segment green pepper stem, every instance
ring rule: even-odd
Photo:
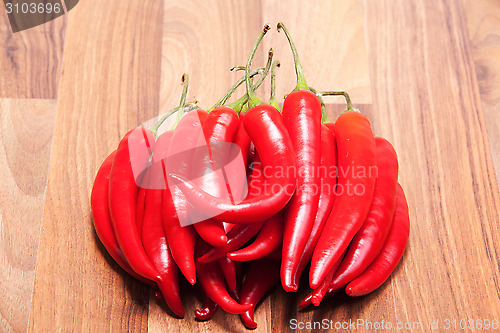
[[[225,95],[220,98],[214,106],[207,110],[207,112],[211,112],[212,110],[225,104],[229,98],[233,95],[237,88],[243,84],[245,82],[246,78],[247,77],[243,76],[225,93]],[[251,72],[250,75],[252,77],[258,74],[260,74],[264,73],[265,69],[266,68],[260,68]],[[239,68],[236,70],[240,70]]]
[[[184,114],[185,110],[184,105],[185,107],[188,92],[189,82],[189,75],[186,73],[184,73],[181,78],[181,82],[183,89],[180,100],[179,106],[171,110],[165,114],[163,116],[154,126],[151,130],[156,139],[157,132],[159,128],[170,116],[176,112],[178,112],[176,122],[174,128],[178,123]]]
[[[341,95],[345,98],[347,106],[347,111],[354,110],[355,110],[353,107],[352,102],[349,95],[346,91],[323,91],[325,92],[320,92],[316,95],[323,96],[337,96]]]
[[[322,97],[314,88],[310,87],[309,89],[317,96],[320,102],[321,109],[322,113],[322,117],[321,119],[322,123],[324,123],[328,122],[328,119],[326,111],[326,107]]]
[[[251,67],[253,58],[254,58],[257,49],[262,40],[265,35],[270,29],[270,25],[266,24],[264,27],[250,53],[247,63],[245,71],[246,85],[248,100],[249,108],[250,108],[263,103],[256,95],[253,89],[250,74]]]
[[[279,106],[277,101],[276,98],[276,86],[275,82],[276,76],[276,68],[280,66],[280,62],[277,60],[273,62],[271,72],[271,89],[270,100],[269,104],[279,110]]]
[[[288,30],[281,21],[277,25],[278,32],[282,29],[287,38],[293,55],[297,80],[297,84],[293,91],[302,90],[309,90],[309,87],[306,81],[302,65],[301,65],[297,50]]]

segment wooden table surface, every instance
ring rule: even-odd
[[[270,45],[282,64],[277,81],[279,97],[294,87],[293,61],[285,38],[274,29],[276,22],[283,21],[294,36],[310,86],[323,90],[344,89],[350,92],[354,102],[371,120],[376,134],[392,141],[400,157],[400,180],[408,196],[412,226],[410,238],[403,260],[385,285],[369,296],[353,299],[341,295],[324,302],[319,308],[298,313],[297,306],[306,289],[293,296],[277,289],[259,305],[256,315],[259,331],[289,332],[292,318],[302,322],[328,320],[339,323],[353,321],[423,324],[408,331],[430,331],[427,323],[449,319],[500,320],[500,200],[498,186],[500,173],[500,1],[496,0],[446,0],[422,1],[370,0],[303,1],[155,0],[133,1],[110,0],[97,2],[81,1],[69,14],[35,28],[12,35],[3,7],[0,28],[0,237],[0,331],[68,332],[139,331],[164,332],[203,331],[246,331],[237,316],[219,312],[210,322],[195,322],[192,312],[201,302],[191,290],[184,297],[187,319],[173,319],[147,288],[131,279],[114,263],[96,238],[90,215],[89,198],[93,179],[101,162],[128,130],[166,111],[177,103],[182,72],[191,73],[190,99],[196,98],[202,106],[209,106],[240,76],[227,69],[244,62],[264,22],[274,26],[259,50],[254,64],[263,64]],[[332,119],[343,108],[342,99],[327,100]],[[375,331],[364,326],[350,331]]]

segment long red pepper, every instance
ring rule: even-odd
[[[194,255],[196,233],[192,225],[181,225],[181,221],[186,222],[190,220],[189,215],[189,211],[190,205],[187,199],[179,188],[175,186],[168,186],[164,192],[162,208],[164,227],[173,258],[187,280],[192,284],[196,284],[196,269]],[[182,118],[174,131],[167,154],[167,163],[164,167],[166,174],[173,172],[184,176],[189,177],[192,157],[199,136],[203,134],[202,129],[202,124],[208,115],[206,111],[200,110],[196,110],[188,113]]]
[[[210,195],[183,177],[172,173],[171,177],[177,180],[179,186],[189,199],[190,203],[199,210],[209,215],[215,216],[221,220],[233,223],[253,223],[267,219],[279,212],[287,204],[294,192],[296,177],[295,173],[296,167],[295,154],[291,140],[278,110],[270,105],[261,104],[253,91],[250,83],[249,68],[259,42],[270,27],[266,25],[251,53],[246,69],[247,87],[250,109],[245,115],[243,122],[244,126],[261,158],[264,167],[266,179],[269,185],[267,191],[258,197],[247,198],[236,204],[226,200]]]
[[[208,149],[197,149],[193,157],[193,164],[191,172],[192,179],[200,179],[196,184],[206,191],[215,196],[222,197],[227,190],[225,179],[221,179],[220,171],[222,171],[229,156],[231,145],[238,130],[239,126],[239,120],[238,115],[234,110],[227,107],[218,107],[210,112],[203,125],[204,137],[200,138],[205,142],[200,142],[199,146],[203,147],[203,145]],[[194,228],[201,237],[210,244],[214,246],[222,246],[228,241],[221,221],[210,218],[200,222],[194,221]],[[194,219],[199,215],[195,210],[191,210]]]
[[[152,285],[155,284],[151,281],[146,279],[136,273],[130,266],[126,260],[117,242],[111,222],[109,211],[109,179],[112,166],[117,151],[113,151],[105,160],[100,167],[95,179],[91,195],[91,205],[94,227],[99,238],[106,249],[111,256],[117,263],[121,267],[132,276],[142,282]]]
[[[151,153],[150,149],[154,143],[154,138],[151,132],[143,128],[140,128],[129,131],[120,142],[110,174],[109,195],[110,214],[113,227],[118,243],[131,267],[140,275],[156,282],[161,282],[162,280],[157,271],[149,259],[146,254],[139,235],[136,224],[136,203],[138,188],[133,170],[143,170],[147,163]],[[134,166],[132,166],[132,159],[134,159]]]
[[[313,253],[309,281],[312,289],[316,289],[337,261],[361,227],[369,211],[373,195],[376,176],[376,165],[377,161],[375,140],[372,131],[370,123],[366,117],[357,111],[347,111],[340,115],[335,124],[335,136],[337,141],[338,157],[338,178],[337,195],[334,205]]]
[[[298,286],[301,274],[309,262],[313,254],[314,249],[319,239],[332,208],[335,198],[335,187],[337,182],[336,167],[337,160],[336,155],[336,143],[332,123],[322,124],[321,131],[321,167],[319,172],[321,179],[321,191],[318,208],[310,235],[301,257],[294,277],[293,288],[294,291],[298,290]]]
[[[237,303],[229,294],[225,285],[225,278],[218,262],[210,262],[212,263],[200,264],[197,265],[197,270],[198,280],[209,298],[219,305],[223,310],[229,313],[236,314],[242,313],[250,310],[253,306],[253,304],[247,304],[245,305]],[[204,254],[210,247],[208,244],[200,240],[197,245],[196,251],[198,257]]]
[[[362,274],[348,284],[345,290],[349,296],[361,296],[370,293],[378,288],[386,281],[401,259],[405,249],[409,236],[410,225],[408,207],[407,201],[403,190],[400,184],[397,185],[396,206],[391,227],[385,243],[382,249],[376,258]]]
[[[318,306],[324,298],[332,295],[334,290],[331,285],[332,280],[335,273],[339,267],[341,263],[344,256],[345,252],[344,253],[335,264],[324,280],[320,284],[317,288],[313,290],[300,302],[299,307],[301,309],[312,304]],[[337,288],[335,291],[339,289]]]
[[[230,291],[235,290],[237,285],[236,273],[236,269],[235,262],[231,260],[226,257],[222,258],[221,257],[218,261],[220,266],[222,270],[228,287]]]
[[[259,232],[257,237],[253,243],[246,247],[233,252],[227,253],[227,257],[235,261],[251,261],[263,258],[277,249],[278,249],[282,242],[283,230],[283,216],[281,212],[266,221]]]
[[[240,314],[240,316],[244,324],[247,328],[254,329],[258,326],[254,319],[254,313],[256,305],[260,300],[272,287],[278,283],[279,279],[279,264],[275,261],[262,259],[257,261],[252,262],[243,284],[240,297],[240,302],[243,304],[250,304],[252,305],[251,309],[244,313]]]
[[[295,193],[285,209],[285,221],[283,239],[283,258],[281,264],[281,282],[285,292],[294,290],[294,279],[300,259],[309,238],[316,216],[320,194],[320,182],[319,171],[321,151],[320,147],[321,137],[321,123],[322,113],[320,101],[316,95],[310,91],[304,77],[303,70],[295,47],[286,28],[279,22],[277,30],[283,29],[291,47],[294,58],[297,77],[297,84],[293,92],[289,94],[284,101],[282,114],[284,123],[291,138],[296,155],[297,163],[297,185]]]
[[[258,233],[265,221],[256,223],[234,225],[227,233],[228,240],[226,244],[220,247],[215,247],[198,259],[199,262],[206,263],[224,257],[226,257],[227,253],[238,249],[242,246]],[[249,184],[248,196],[251,197],[261,194],[259,192],[263,190],[265,179],[259,157],[256,154],[254,163],[252,165],[252,175]]]
[[[158,284],[162,295],[171,310],[179,317],[184,317],[184,311],[180,295],[178,281],[178,268],[174,261],[169,248],[163,226],[162,216],[161,212],[162,204],[163,191],[159,185],[165,182],[161,160],[166,153],[172,134],[171,130],[162,134],[158,139],[155,144],[152,162],[149,168],[149,187],[146,192],[144,215],[142,229],[142,241],[145,251],[162,278],[162,282]]]
[[[390,143],[386,140],[377,136],[375,139],[377,152],[377,170],[378,176],[375,185],[373,197],[369,213],[361,228],[356,235],[350,245],[347,253],[333,279],[331,288],[340,288],[361,274],[370,264],[376,257],[382,248],[389,232],[395,208],[398,171],[398,164],[396,152]]]

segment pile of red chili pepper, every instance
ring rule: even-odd
[[[93,220],[97,235],[113,259],[129,274],[154,288],[177,317],[185,316],[179,288],[179,279],[184,278],[192,285],[199,283],[203,292],[204,306],[194,314],[200,320],[209,320],[220,307],[228,313],[239,314],[246,327],[255,329],[254,311],[261,298],[280,282],[285,291],[297,292],[301,276],[308,274],[310,293],[300,304],[300,308],[313,304],[317,307],[323,299],[341,290],[351,296],[361,296],[372,292],[386,281],[402,257],[409,235],[408,205],[402,188],[398,183],[398,162],[396,152],[387,140],[374,136],[370,122],[359,110],[353,108],[348,94],[343,91],[318,92],[307,85],[295,46],[286,28],[280,23],[277,28],[287,36],[294,57],[297,80],[296,88],[284,98],[281,111],[276,98],[274,78],[278,63],[270,50],[266,67],[252,70],[252,60],[260,42],[270,27],[265,26],[251,52],[247,64],[236,68],[246,73],[209,112],[198,108],[195,103],[186,103],[188,80],[183,76],[184,89],[180,105],[167,114],[151,129],[139,127],[129,131],[102,164],[97,174],[91,196]],[[348,108],[333,122],[328,122],[322,98],[329,95],[344,95]],[[267,104],[257,98],[255,91],[271,71],[271,98]],[[240,163],[243,177],[236,177],[224,168],[237,158]],[[170,115],[177,115],[177,121],[171,129],[159,134],[158,128]],[[246,94],[233,103],[226,104],[229,97],[244,82],[246,86]]]

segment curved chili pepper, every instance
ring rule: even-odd
[[[257,234],[264,224],[264,222],[260,222],[256,223],[248,224],[243,224],[237,225],[230,230],[227,235],[228,241],[224,246],[218,247],[213,248],[202,257],[198,258],[198,262],[205,263],[211,262],[224,257],[230,252],[235,250],[239,248],[247,242],[253,237]]]
[[[199,262],[204,263],[210,262],[220,258],[226,257],[227,253],[238,249],[256,235],[262,227],[265,221],[256,223],[233,225],[227,229],[227,234],[228,242],[223,246],[213,248],[204,255],[198,259]],[[263,188],[265,180],[261,162],[257,154],[254,162],[252,165],[252,175],[249,184],[248,196],[251,197],[259,195]]]
[[[91,207],[94,227],[99,238],[107,251],[119,266],[132,276],[142,282],[154,286],[155,284],[151,281],[144,278],[136,273],[130,266],[126,260],[117,242],[111,222],[109,211],[109,179],[112,166],[117,151],[113,151],[104,161],[98,171],[94,183],[91,195]]]
[[[337,141],[338,157],[338,166],[339,170],[338,177],[337,195],[334,205],[313,253],[309,281],[312,289],[316,289],[337,261],[361,227],[369,211],[373,195],[376,176],[374,169],[377,161],[375,141],[370,123],[366,117],[357,111],[347,111],[340,115],[335,124],[335,136]]]
[[[331,284],[333,277],[335,273],[339,267],[343,259],[344,255],[346,251],[341,257],[335,264],[333,268],[326,277],[320,284],[317,288],[313,290],[301,301],[299,305],[299,309],[301,309],[312,304],[318,307],[323,299],[333,295],[333,293],[339,290],[339,288],[334,289]]]
[[[198,149],[194,154],[191,175],[192,179],[198,178],[201,180],[196,184],[211,194],[218,197],[222,197],[223,193],[227,190],[225,180],[221,180],[218,170],[222,172],[229,155],[230,143],[232,143],[239,127],[239,119],[237,114],[234,110],[227,107],[218,107],[210,112],[203,125],[203,129],[204,137],[200,137],[203,141],[197,146],[205,146],[209,149]],[[205,241],[214,246],[223,246],[228,241],[221,221],[210,218],[203,221],[195,223],[194,227],[197,232]],[[196,210],[191,210],[194,219],[198,216]]]
[[[163,196],[162,212],[165,231],[172,255],[177,265],[190,284],[194,285],[196,282],[196,269],[194,256],[196,233],[192,225],[181,226],[180,221],[188,221],[190,204],[187,199],[179,188],[175,186],[167,186]],[[196,110],[188,113],[182,118],[174,131],[167,154],[168,158],[168,163],[163,165],[166,173],[172,172],[189,177],[189,173],[194,149],[198,140],[198,136],[202,134],[202,124],[208,115],[206,111],[200,110]]]
[[[391,227],[385,243],[382,249],[376,258],[362,274],[348,284],[345,290],[349,296],[362,296],[372,292],[382,285],[389,277],[401,259],[405,249],[409,236],[410,225],[407,201],[403,190],[400,184],[397,185],[396,206]]]
[[[349,249],[333,279],[332,284],[332,288],[339,288],[345,285],[361,274],[370,264],[375,259],[382,248],[389,232],[395,208],[398,171],[398,164],[396,152],[390,143],[386,140],[377,136],[375,139],[377,152],[377,164],[378,176],[376,182],[372,201],[369,213],[361,228],[358,232],[349,246]]]
[[[319,173],[321,180],[321,191],[318,208],[312,229],[308,240],[299,262],[294,278],[293,287],[293,291],[298,290],[298,286],[301,274],[309,262],[313,254],[314,249],[320,237],[327,219],[332,209],[335,197],[334,193],[337,180],[336,171],[336,146],[335,137],[332,129],[334,125],[331,123],[321,125],[321,169]]]
[[[308,241],[314,223],[319,201],[321,184],[318,170],[320,165],[321,151],[321,127],[322,111],[319,99],[309,88],[305,80],[296,49],[286,29],[278,23],[278,29],[283,28],[291,46],[294,57],[297,76],[297,87],[285,98],[283,106],[283,121],[290,135],[296,155],[298,172],[296,192],[285,209],[285,222],[283,238],[283,256],[281,266],[281,282],[284,290],[288,292],[295,289],[294,279],[301,256]]]
[[[232,291],[236,289],[237,283],[235,262],[227,258],[220,258],[218,261],[220,266],[222,270],[228,287],[230,291]]]
[[[218,198],[207,193],[186,179],[175,174],[169,175],[178,181],[178,185],[185,194],[191,204],[199,210],[220,220],[232,223],[255,223],[268,219],[280,211],[287,204],[294,192],[296,175],[295,176],[296,164],[295,155],[290,137],[284,125],[279,111],[269,105],[262,104],[252,108],[246,114],[243,120],[244,125],[262,161],[267,183],[267,191],[256,197],[247,198],[236,204],[224,199]]]
[[[200,320],[201,321],[205,321],[211,319],[215,313],[219,310],[219,306],[213,301],[208,297],[204,291],[202,291],[203,303],[203,307],[201,310],[197,309],[194,312],[196,319]]]
[[[296,177],[296,161],[292,142],[278,110],[270,105],[261,104],[252,88],[250,77],[251,62],[258,46],[266,32],[271,28],[266,24],[251,52],[246,67],[246,82],[249,110],[243,118],[243,124],[257,151],[262,161],[268,186],[267,191],[257,197],[247,198],[236,204],[224,199],[218,198],[207,193],[181,176],[174,174],[169,175],[177,181],[179,186],[186,195],[192,205],[201,211],[220,220],[232,223],[254,223],[268,219],[283,209],[294,193]]]
[[[144,216],[142,230],[142,241],[145,251],[162,278],[162,282],[158,284],[162,295],[170,309],[179,317],[184,317],[184,310],[180,296],[178,280],[178,268],[174,261],[170,252],[163,226],[162,215],[162,204],[163,190],[158,188],[161,183],[165,183],[165,179],[163,175],[161,159],[166,153],[172,134],[171,130],[162,134],[155,143],[152,162],[148,169],[149,179],[148,177],[149,185],[144,187],[147,188],[145,202]]]
[[[124,138],[120,141],[110,175],[109,190],[109,196],[110,214],[113,227],[119,245],[126,259],[135,272],[146,278],[160,283],[162,280],[157,271],[147,256],[141,241],[137,228],[135,219],[136,215],[136,204],[138,188],[134,175],[131,157],[134,158],[135,167],[140,170],[143,170],[147,163],[151,152],[145,151],[155,143],[151,132],[143,128],[135,130],[132,130],[126,134]],[[140,147],[139,149],[144,151],[134,150],[134,147]]]
[[[259,260],[252,263],[246,276],[243,284],[240,299],[241,304],[252,304],[251,309],[239,315],[240,316],[245,326],[251,329],[255,329],[258,325],[254,320],[254,313],[256,305],[260,300],[272,287],[278,283],[279,279],[279,267],[275,261],[267,260]]]
[[[198,279],[203,289],[207,294],[207,296],[220,306],[225,311],[229,313],[236,314],[242,313],[250,310],[254,306],[250,303],[245,305],[237,303],[229,294],[226,288],[224,275],[218,263],[216,262],[210,262],[212,263],[200,264],[197,265],[197,271]],[[207,252],[210,247],[206,242],[203,241],[199,242],[196,251],[198,257]]]
[[[242,249],[232,252],[226,254],[228,258],[235,261],[251,261],[263,258],[274,251],[279,248],[282,242],[283,232],[283,216],[281,212],[266,221],[259,232],[257,237],[253,243]]]

